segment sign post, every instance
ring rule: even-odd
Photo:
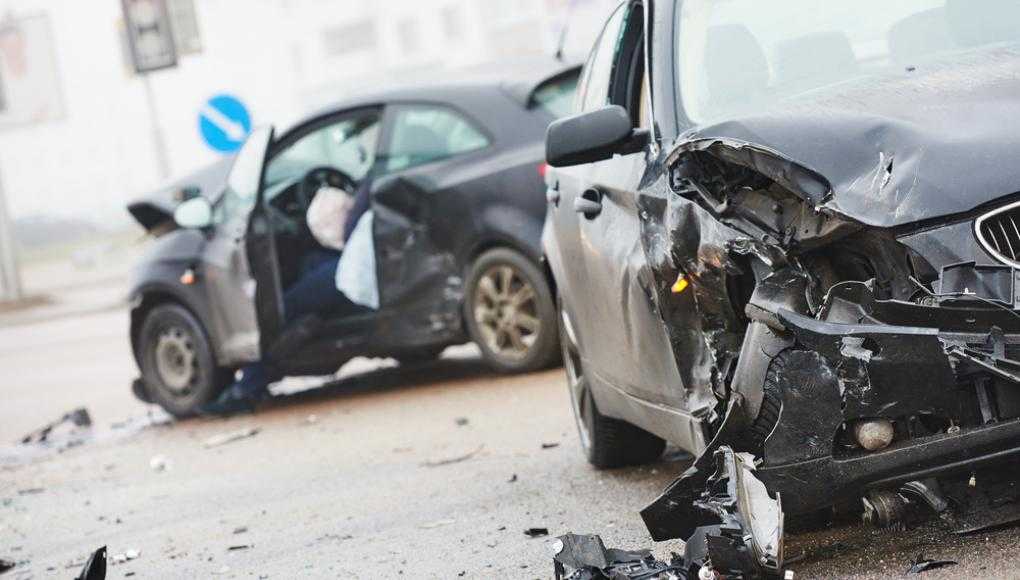
[[[129,48],[134,69],[142,78],[151,122],[152,138],[159,179],[166,179],[170,173],[169,157],[159,117],[149,74],[154,71],[177,66],[177,50],[166,0],[122,0],[122,4]]]

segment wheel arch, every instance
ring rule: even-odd
[[[135,290],[131,295],[130,326],[129,330],[132,352],[137,365],[141,366],[139,347],[139,336],[147,316],[156,307],[167,304],[177,305],[190,313],[198,322],[209,341],[214,360],[221,361],[218,347],[218,343],[206,319],[195,305],[185,296],[162,284],[153,284]]]

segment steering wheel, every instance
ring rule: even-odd
[[[302,179],[297,188],[297,196],[300,207],[306,213],[316,193],[323,187],[332,187],[344,190],[354,196],[358,186],[357,182],[348,173],[329,166],[318,166],[308,171]]]

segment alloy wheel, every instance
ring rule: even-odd
[[[514,360],[524,359],[529,355],[542,329],[542,322],[539,316],[535,290],[525,277],[510,265],[499,265],[486,270],[478,280],[474,298],[474,317],[485,345],[494,354]]]
[[[191,391],[198,374],[198,361],[194,344],[187,332],[179,327],[173,326],[165,329],[158,335],[155,346],[155,356],[156,370],[164,385],[173,393],[180,396],[186,395]]]

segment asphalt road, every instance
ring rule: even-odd
[[[610,546],[636,548],[650,544],[637,512],[687,465],[678,453],[653,466],[606,472],[592,471],[580,457],[561,370],[514,377],[493,375],[466,351],[431,365],[409,369],[361,362],[327,385],[310,389],[311,381],[289,382],[273,403],[256,415],[223,420],[196,420],[165,424],[129,394],[128,381],[136,374],[125,342],[126,312],[120,311],[0,329],[0,442],[9,442],[76,406],[88,406],[96,423],[90,441],[64,451],[0,446],[0,558],[19,562],[4,578],[71,578],[93,549],[107,544],[112,555],[138,550],[139,558],[112,566],[109,577],[187,578],[210,577],[263,578],[552,578],[550,538],[569,531],[601,533]],[[905,533],[877,532],[852,524],[788,537],[787,553],[799,578],[902,576],[916,556],[959,560],[959,566],[925,574],[927,578],[1020,577],[1020,542],[1014,528],[967,538],[950,537],[936,525]],[[203,445],[211,436],[246,428],[259,429],[256,435],[211,449]],[[523,533],[528,527],[547,527],[551,537],[532,539]],[[655,546],[658,554],[681,549],[677,543]]]

